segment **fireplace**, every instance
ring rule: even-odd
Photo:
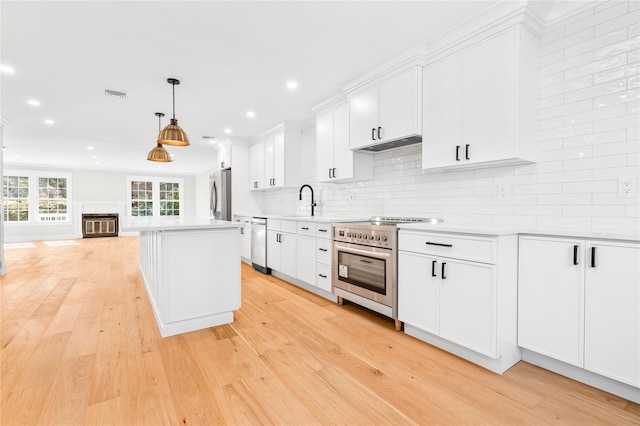
[[[118,237],[118,223],[119,215],[116,213],[94,213],[92,214],[82,214],[82,232],[83,238],[110,237]]]

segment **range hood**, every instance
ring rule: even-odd
[[[422,142],[422,138],[420,134],[415,136],[407,137],[391,141],[376,143],[368,146],[356,148],[353,150],[356,151],[372,152],[376,153],[382,151],[398,148]]]

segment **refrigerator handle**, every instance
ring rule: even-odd
[[[215,180],[213,183],[213,208],[214,218],[218,208],[217,203],[218,199],[217,186]]]

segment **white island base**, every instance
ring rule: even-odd
[[[190,228],[186,226],[157,229],[139,227],[140,235],[140,267],[161,336],[165,337],[233,322],[233,311],[239,309],[241,304],[240,263],[240,236],[237,223],[212,221],[216,226]]]

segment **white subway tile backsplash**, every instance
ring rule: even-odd
[[[604,107],[626,102],[635,101],[640,99],[640,90],[636,88],[606,95],[595,97],[593,100],[595,109],[596,108]]]
[[[617,190],[617,182],[613,180],[605,180],[603,181],[577,182],[565,183],[563,185],[563,193],[590,193],[594,194],[597,193],[601,193],[612,192]]]
[[[622,66],[627,63],[627,53],[624,53],[606,58],[599,61],[592,62],[564,71],[565,80],[569,80],[592,74],[596,72]]]
[[[628,4],[622,3],[614,8],[609,9],[608,13],[611,17],[618,16],[614,19],[612,19],[595,26],[595,36],[597,37],[611,32],[623,27],[629,26],[638,23],[640,20],[640,12],[635,12],[627,13]]]
[[[619,29],[606,34],[600,37],[591,39],[576,45],[569,47],[565,50],[565,57],[571,57],[580,54],[584,52],[596,50],[606,46],[609,46],[616,43],[625,41],[627,37],[627,29],[626,28]],[[609,55],[601,56],[596,56],[598,60],[612,54],[616,54],[621,52],[615,52],[615,49],[609,52],[611,53]]]
[[[640,46],[640,37],[635,37],[630,38],[614,43],[610,45],[599,48],[595,50],[594,59],[599,60],[611,56],[630,51],[638,49]]]
[[[591,50],[580,55],[575,56],[549,63],[549,64],[541,67],[539,71],[540,76],[546,76],[569,69],[578,67],[593,62],[594,54]]]
[[[640,141],[636,140],[631,140],[633,141],[628,141],[598,145],[593,147],[593,155],[597,157],[604,156],[620,154],[625,154],[629,153],[640,152]]]
[[[584,205],[582,206],[563,206],[563,215],[568,216],[609,217],[624,217],[624,206],[616,205],[609,205],[605,206],[601,205]]]
[[[564,163],[565,170],[574,170],[593,169],[613,167],[620,167],[626,165],[626,159],[624,155],[614,155],[610,156],[593,158],[593,157],[565,160]]]
[[[592,40],[593,38],[594,31],[593,27],[590,27],[581,31],[568,35],[553,42],[540,46],[539,55],[545,55],[554,51],[567,48],[568,46],[572,46],[583,43],[587,40]]]
[[[622,104],[623,105],[616,105],[604,108],[600,108],[588,111],[568,115],[564,117],[566,125],[570,125],[579,124],[584,122],[602,120],[616,117],[625,116],[627,113],[626,105]]]
[[[627,131],[624,129],[617,129],[612,131],[597,133],[592,133],[575,137],[564,138],[564,148],[572,148],[595,144],[607,143],[621,141],[625,140],[627,137]]]
[[[621,79],[594,86],[589,87],[564,94],[565,100],[567,103],[585,99],[613,93],[625,90],[627,89],[627,79]]]
[[[536,147],[540,154],[535,163],[512,166],[462,170],[440,171],[421,170],[422,150],[418,144],[374,155],[374,181],[339,184],[315,184],[316,163],[315,130],[313,126],[304,128],[301,144],[301,163],[303,179],[313,184],[318,200],[317,214],[347,217],[367,217],[375,214],[441,217],[450,222],[516,225],[532,229],[551,229],[584,231],[639,230],[640,212],[638,198],[619,198],[617,194],[617,178],[629,176],[640,179],[639,107],[640,103],[640,49],[638,1],[612,1],[587,3],[576,15],[549,25],[539,42],[538,122]],[[307,201],[299,202],[297,188],[265,192],[266,212],[286,215],[311,213]],[[512,192],[508,198],[498,198],[498,186],[509,186]]]
[[[599,132],[622,128],[635,127],[639,126],[639,118],[635,115],[627,115],[625,116],[601,120],[594,122],[593,129],[595,132]]]
[[[640,221],[636,218],[606,217],[594,217],[592,220],[592,230],[595,232],[632,232],[640,237]]]

